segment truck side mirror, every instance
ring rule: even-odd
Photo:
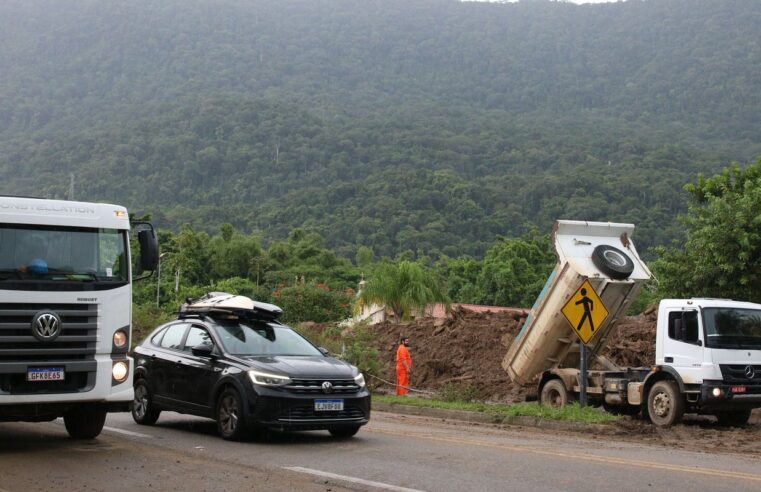
[[[153,271],[157,268],[159,257],[159,248],[155,230],[151,229],[138,231],[138,240],[140,247],[140,265],[141,271]]]

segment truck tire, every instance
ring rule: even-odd
[[[64,421],[65,427],[70,436],[75,439],[93,439],[99,435],[103,429],[107,413],[104,406],[92,404],[94,405],[85,405],[77,406],[71,409],[64,414]]]
[[[652,423],[659,427],[668,427],[681,421],[685,411],[685,401],[675,381],[663,380],[655,383],[648,394],[647,405],[647,412]]]
[[[593,250],[592,257],[592,262],[601,272],[613,279],[622,280],[627,278],[633,273],[634,267],[633,262],[627,254],[621,250],[612,246],[606,245],[599,245]]]
[[[568,393],[563,382],[559,379],[553,379],[549,381],[542,387],[540,399],[542,406],[553,408],[564,408],[568,402]]]
[[[746,425],[750,417],[751,413],[750,408],[745,410],[729,411],[721,412],[717,412],[716,415],[719,425],[729,427],[740,427]]]
[[[131,413],[134,421],[139,424],[144,425],[154,425],[162,411],[155,408],[152,399],[152,394],[145,379],[138,379],[134,385],[134,399],[131,408]]]
[[[247,428],[244,416],[242,400],[237,390],[230,388],[226,388],[219,396],[216,408],[216,413],[217,429],[219,434],[223,439],[235,441],[243,440],[247,435]]]

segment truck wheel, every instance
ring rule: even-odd
[[[152,395],[148,387],[147,382],[143,379],[138,379],[134,385],[134,399],[131,408],[131,413],[135,422],[142,425],[153,425],[159,417],[161,411],[154,408],[152,399]]]
[[[593,263],[601,272],[614,279],[622,280],[627,278],[633,273],[634,265],[632,261],[628,255],[619,249],[608,245],[599,245],[593,251],[592,258]]]
[[[246,435],[246,427],[243,412],[243,405],[239,393],[235,389],[229,388],[223,391],[218,399],[216,417],[218,433],[223,439],[237,441],[244,439]]]
[[[676,382],[663,380],[655,383],[648,394],[647,407],[649,417],[652,423],[660,427],[667,427],[672,425],[681,421],[685,411],[685,402],[683,397],[680,393]]]
[[[562,408],[566,406],[568,402],[568,393],[563,383],[560,379],[552,379],[546,383],[542,388],[540,401],[543,406],[554,408]]]
[[[751,409],[745,409],[747,410],[719,412],[715,413],[719,423],[719,425],[729,427],[738,427],[746,425],[750,417],[751,413]]]
[[[107,413],[105,407],[98,405],[83,405],[72,408],[64,414],[64,421],[65,427],[70,436],[75,439],[93,439],[99,435],[103,429]]]

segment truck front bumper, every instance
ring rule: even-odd
[[[718,380],[715,381],[707,380],[701,385],[700,402],[701,411],[705,412],[757,408],[761,407],[761,381],[757,384],[728,384]]]

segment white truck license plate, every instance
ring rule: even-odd
[[[65,378],[65,372],[63,368],[57,367],[53,368],[29,368],[27,371],[27,381],[63,381]]]
[[[342,411],[344,408],[344,401],[339,399],[340,400],[315,400],[315,411]]]

